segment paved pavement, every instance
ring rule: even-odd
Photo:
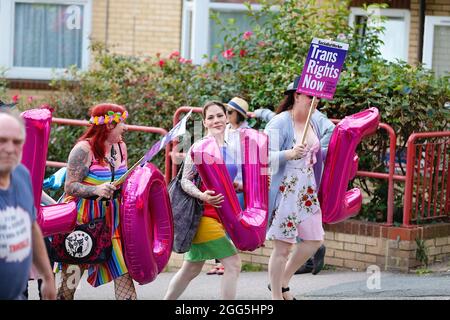
[[[290,285],[292,291],[298,299],[316,300],[343,299],[406,299],[410,300],[425,299],[439,299],[450,300],[450,270],[423,275],[380,272],[378,279],[376,275],[363,272],[341,271],[323,270],[320,274],[316,275],[309,274],[295,275]],[[270,294],[267,288],[268,278],[267,272],[242,272],[239,279],[237,293],[237,300],[270,300]],[[220,296],[220,285],[222,276],[214,275],[207,275],[203,273],[194,279],[180,298],[186,300],[218,300]],[[173,276],[174,272],[166,272],[160,274],[152,283],[142,286],[136,284],[138,299],[149,300],[159,300],[163,298],[169,282]],[[90,300],[114,299],[114,287],[112,282],[94,289],[86,281],[86,272],[76,293],[75,299]],[[30,300],[38,299],[36,281],[30,281]]]

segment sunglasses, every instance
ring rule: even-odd
[[[312,100],[314,97],[315,96],[309,95],[304,95],[307,97]],[[294,93],[297,95],[301,95],[301,93],[296,93],[298,92]]]
[[[227,114],[229,115],[234,114],[232,113],[236,110],[227,110]]]

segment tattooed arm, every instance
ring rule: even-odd
[[[182,175],[180,182],[182,189],[191,196],[198,199],[202,200],[203,192],[201,192],[193,182],[194,178],[197,173],[196,168],[190,156],[191,149],[189,149],[184,160],[184,165]]]
[[[201,192],[192,181],[194,177],[197,172],[194,162],[190,156],[191,152],[190,148],[186,156],[183,169],[182,178],[180,181],[181,186],[184,191],[191,196],[199,199],[210,204],[215,207],[220,207],[220,205],[224,200],[223,195],[219,194],[216,195],[213,190],[208,190]]]
[[[115,189],[115,187],[109,183],[105,183],[97,186],[89,186],[81,183],[88,174],[91,157],[90,145],[86,142],[80,142],[72,150],[69,156],[67,170],[67,175],[65,185],[65,192],[69,195],[81,198],[88,198],[93,196],[97,196],[105,198],[110,198]]]

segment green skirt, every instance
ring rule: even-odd
[[[205,216],[201,218],[199,227],[196,235],[193,240],[193,242],[189,251],[185,253],[184,258],[187,261],[195,262],[213,259],[222,259],[237,254],[237,250],[226,234],[222,224],[213,218]]]
[[[223,237],[218,239],[198,244],[192,244],[192,245],[189,251],[185,253],[184,259],[187,261],[195,262],[208,260],[213,259],[220,259],[228,257],[237,254],[237,250],[231,242],[227,237]]]

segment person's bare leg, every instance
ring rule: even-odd
[[[238,278],[241,270],[241,258],[236,254],[229,257],[224,258],[220,260],[224,267],[224,272],[221,284],[221,293],[222,299],[227,300],[231,300],[235,299],[236,295],[236,291]]]
[[[166,300],[174,300],[178,298],[185,290],[188,285],[201,271],[205,261],[195,262],[184,261],[182,266],[174,276],[171,280],[169,284],[168,289],[164,298]]]
[[[297,270],[318,250],[321,245],[322,245],[323,241],[314,241],[306,240],[308,241],[303,241],[295,245],[294,249],[286,264],[282,279],[282,287],[289,287],[290,280]],[[282,294],[286,300],[293,300],[293,294],[289,291]]]
[[[291,245],[290,243],[285,242],[278,240],[273,240],[274,247],[272,253],[269,260],[269,264],[268,268],[272,299],[275,300],[283,300],[283,297],[281,289],[282,285],[283,275],[288,258]]]

